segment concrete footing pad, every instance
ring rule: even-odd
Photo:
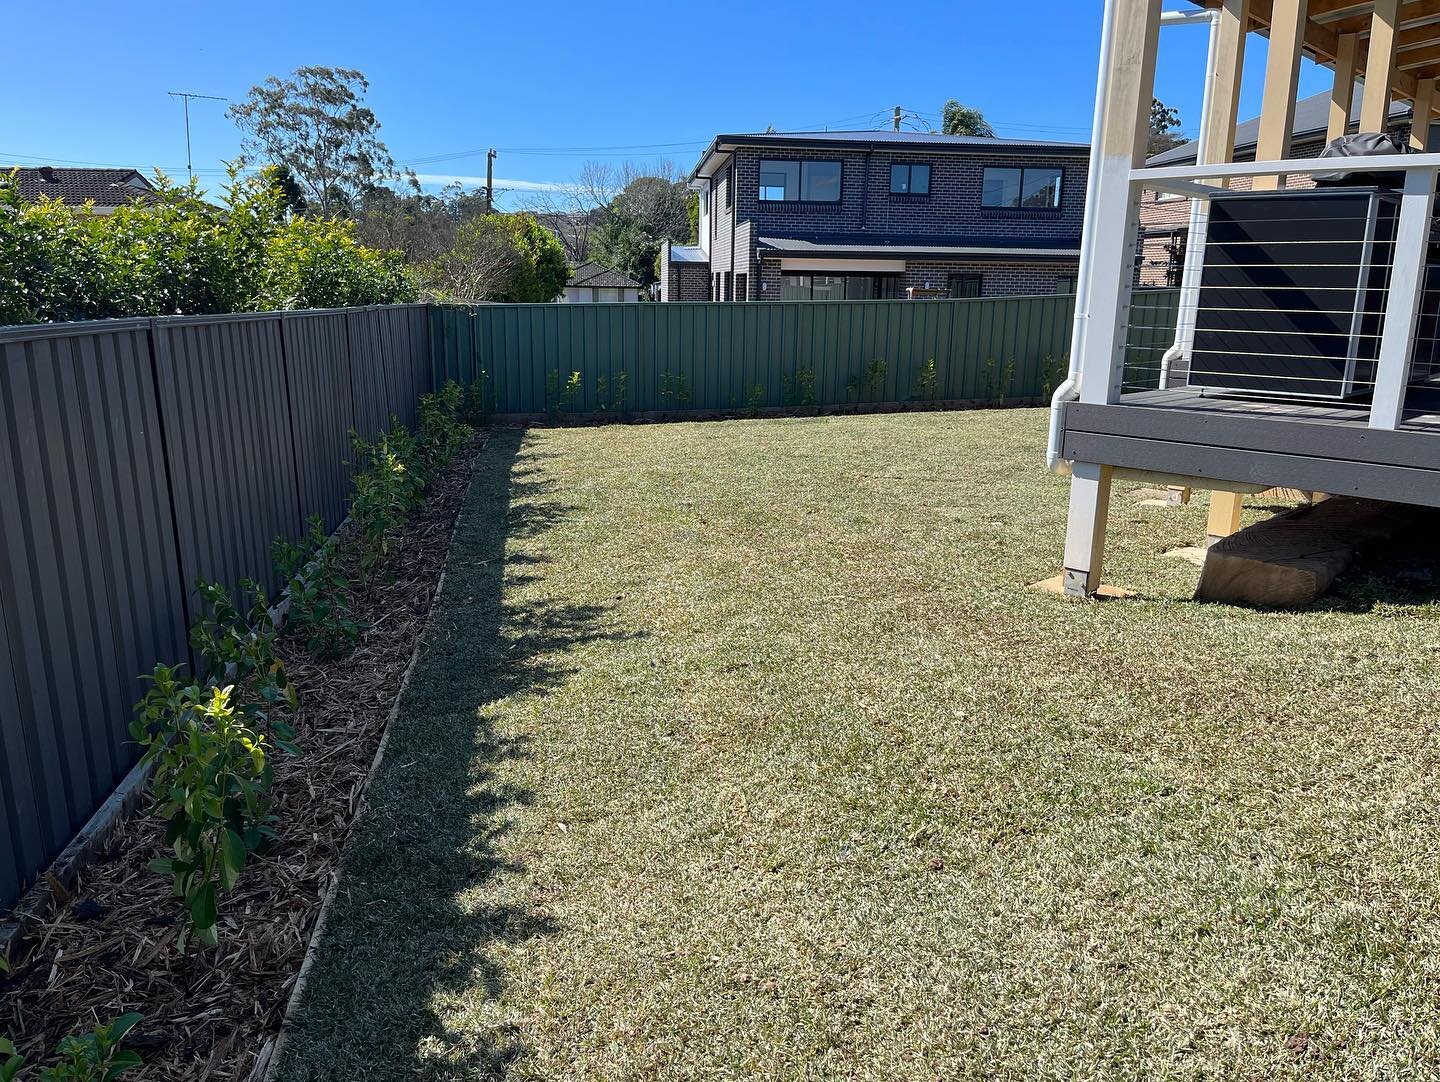
[[[1027,585],[1027,589],[1064,596],[1064,575],[1062,571],[1062,574]],[[1133,592],[1122,587],[1101,584],[1095,597],[1102,600],[1110,600],[1127,598],[1133,596]]]
[[[1250,604],[1261,607],[1290,609],[1307,607],[1321,597],[1362,547],[1388,541],[1413,521],[1417,511],[1407,506],[1353,498],[1334,498],[1277,515],[1212,544],[1208,549],[1195,596],[1197,600]]]

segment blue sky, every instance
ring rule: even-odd
[[[113,4],[68,4],[62,44],[43,6],[7,0],[7,90],[0,97],[0,162],[158,166],[181,177],[185,159],[181,106],[165,92],[178,89],[240,99],[254,82],[308,63],[359,68],[371,79],[370,100],[394,156],[436,185],[451,177],[483,178],[486,146],[499,148],[496,174],[509,207],[522,203],[527,189],[570,181],[587,159],[647,162],[666,157],[688,168],[716,132],[879,127],[897,103],[933,124],[947,96],[981,108],[1002,136],[1086,141],[1091,121],[1101,6],[1099,0],[958,0],[891,5],[834,0],[827,4],[753,3],[641,5],[545,4],[248,3],[240,6],[162,0],[117,17]],[[1164,30],[1158,92],[1193,131],[1198,119],[1206,31],[1196,27]],[[240,142],[219,101],[192,103],[193,158],[202,181],[213,182]],[[1243,105],[1245,116],[1257,111],[1265,43],[1252,37]],[[1325,74],[1309,67],[1301,91],[1325,88]]]

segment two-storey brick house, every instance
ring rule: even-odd
[[[699,244],[667,247],[662,253],[661,298],[668,301],[840,299],[1001,296],[1072,290],[1079,254],[1089,148],[1083,144],[1026,141],[920,133],[864,131],[717,136],[701,158],[689,180],[700,199]]]

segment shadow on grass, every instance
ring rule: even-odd
[[[563,657],[579,643],[625,636],[606,629],[606,608],[555,601],[525,607],[507,603],[507,593],[541,576],[546,557],[506,553],[507,543],[540,538],[575,511],[553,498],[553,487],[523,449],[524,431],[497,428],[478,460],[452,547],[442,596],[387,747],[385,763],[371,787],[368,812],[346,854],[340,887],[280,1075],[284,1079],[498,1078],[527,1051],[499,1003],[504,984],[494,951],[555,930],[540,902],[494,901],[496,886],[526,869],[502,851],[514,809],[531,803],[533,793],[506,780],[506,764],[529,754],[529,737],[500,734],[494,726],[494,703],[556,686],[571,672]]]

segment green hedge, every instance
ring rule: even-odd
[[[34,203],[22,199],[13,174],[0,174],[0,325],[147,315],[200,314],[414,302],[418,293],[397,253],[378,252],[357,243],[351,222],[337,219],[308,219],[289,212],[282,192],[268,172],[245,178],[231,177],[218,207],[203,200],[194,184],[174,185],[158,173],[155,193],[104,215],[43,197]]]

